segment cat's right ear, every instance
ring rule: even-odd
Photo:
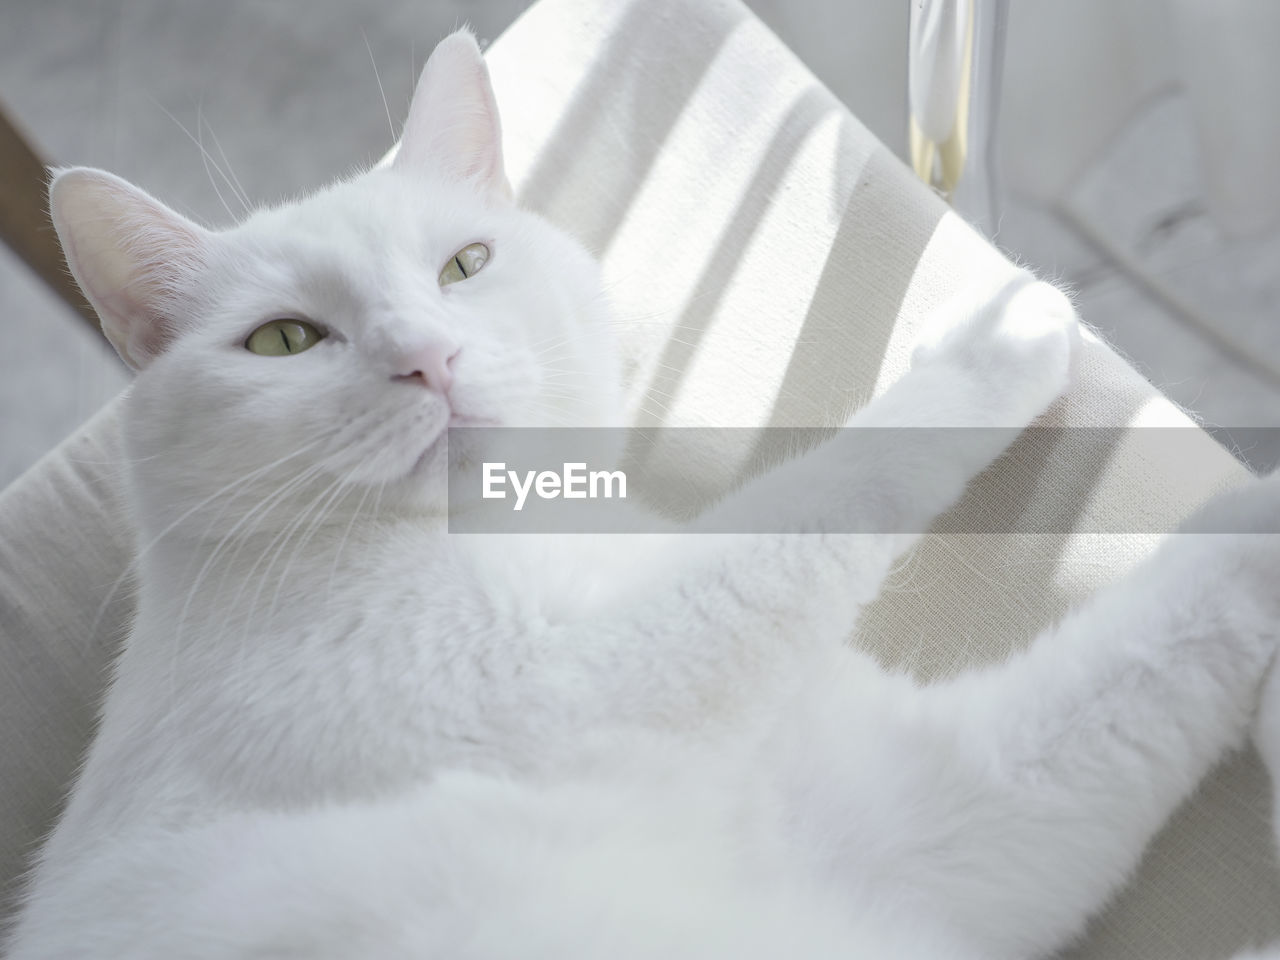
[[[136,370],[145,366],[175,338],[183,315],[182,292],[199,271],[207,254],[208,232],[124,180],[104,171],[88,168],[69,168],[55,171],[50,188],[50,212],[72,274],[97,313],[105,333],[124,361]]]
[[[473,182],[489,195],[509,202],[513,195],[504,170],[500,119],[487,67],[473,33],[466,27],[441,40],[425,64],[414,93],[394,164],[399,169],[422,169],[447,178]]]

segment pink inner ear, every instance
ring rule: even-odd
[[[58,173],[51,186],[51,214],[72,272],[101,319],[104,331],[124,360],[135,368],[142,368],[175,337],[181,292],[204,261],[207,232],[127,182],[104,171],[78,168]]]
[[[475,182],[490,192],[510,198],[511,193],[503,168],[499,115],[486,65],[472,34],[463,29],[442,40],[425,65],[417,85],[394,165],[398,168],[430,172],[450,179]]]

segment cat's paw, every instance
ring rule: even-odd
[[[1006,387],[1029,410],[1039,413],[1068,388],[1082,347],[1080,323],[1069,298],[1055,287],[1025,274],[982,303],[962,302],[945,312],[935,328],[924,336],[913,354],[912,367],[942,363],[970,372],[995,385]]]

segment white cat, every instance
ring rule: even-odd
[[[53,217],[73,271],[122,356],[141,370],[122,414],[139,548],[137,621],[119,660],[97,738],[61,822],[43,851],[7,952],[12,960],[59,958],[894,958],[1030,960],[1066,943],[1127,879],[1149,838],[1224,752],[1243,742],[1278,638],[1280,537],[1241,535],[1174,537],[1123,584],[1104,591],[1009,663],[922,688],[843,645],[858,612],[915,536],[997,456],[1009,433],[854,435],[855,460],[797,505],[794,520],[885,532],[848,535],[455,536],[445,532],[443,434],[449,425],[617,424],[620,391],[595,265],[573,241],[513,204],[503,171],[496,109],[476,43],[463,32],[444,40],[425,67],[395,162],[218,234],[205,231],[109,173],[62,170],[52,184]],[[1066,388],[1077,331],[1068,301],[1031,278],[919,350],[911,373],[851,420],[854,426],[1024,427]],[[1276,527],[1280,483],[1264,480],[1211,507]],[[755,488],[791,489],[834,454],[824,447],[753,482]],[[1259,743],[1280,770],[1280,681],[1272,679]]]

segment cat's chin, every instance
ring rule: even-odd
[[[411,484],[423,483],[446,474],[448,455],[447,430],[442,432],[427,446],[413,463],[403,478],[407,482]]]
[[[406,497],[418,508],[432,512],[445,509],[450,468],[455,464],[476,462],[484,457],[483,434],[469,428],[497,427],[498,420],[456,414],[449,420],[448,427],[468,428],[459,433],[453,433],[446,427],[429,443],[404,474],[393,481],[404,490]]]

